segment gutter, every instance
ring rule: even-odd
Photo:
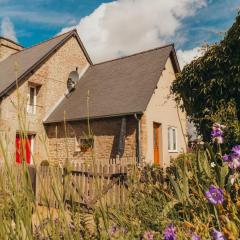
[[[137,148],[136,152],[137,158],[137,165],[140,165],[141,163],[141,121],[140,123],[141,117],[139,119],[138,116],[135,112],[134,117],[137,121],[137,134],[136,138],[137,136],[136,142]]]
[[[137,112],[133,112],[125,113],[116,114],[106,115],[94,116],[75,118],[70,119],[66,118],[65,121],[68,122],[74,122],[88,120],[96,120],[108,118],[122,117],[125,116],[132,116],[136,114],[143,114],[143,112],[141,111]],[[43,122],[45,124],[43,125],[48,125],[60,123],[64,122],[64,119],[60,120],[47,120]]]

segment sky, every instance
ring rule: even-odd
[[[240,6],[240,0],[118,0],[114,1],[106,0],[0,0],[0,35],[16,41],[25,47],[29,47],[47,39],[72,29],[76,28],[90,56],[94,62],[99,62],[115,58],[153,48],[170,43],[174,43],[177,51],[178,57],[182,67],[196,56],[201,55],[201,46],[206,43],[211,44],[218,41],[223,38],[224,34],[232,24],[237,14],[238,9]]]

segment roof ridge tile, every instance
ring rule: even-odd
[[[170,46],[174,47],[174,43],[169,43],[171,44],[168,44],[158,47],[146,50],[139,52],[138,52],[128,55],[117,58],[112,59],[97,63],[92,66],[94,66],[104,64],[106,63],[115,61],[124,59],[135,56],[147,53],[153,51],[154,51],[164,48],[170,47]]]

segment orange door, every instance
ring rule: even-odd
[[[154,164],[155,164],[159,165],[160,163],[160,129],[161,125],[157,123],[154,123],[153,126],[153,139],[154,155]]]

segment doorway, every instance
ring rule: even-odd
[[[159,165],[160,165],[161,161],[160,157],[161,155],[161,124],[157,123],[153,123],[153,146],[154,150],[153,148],[154,154],[154,164]]]

